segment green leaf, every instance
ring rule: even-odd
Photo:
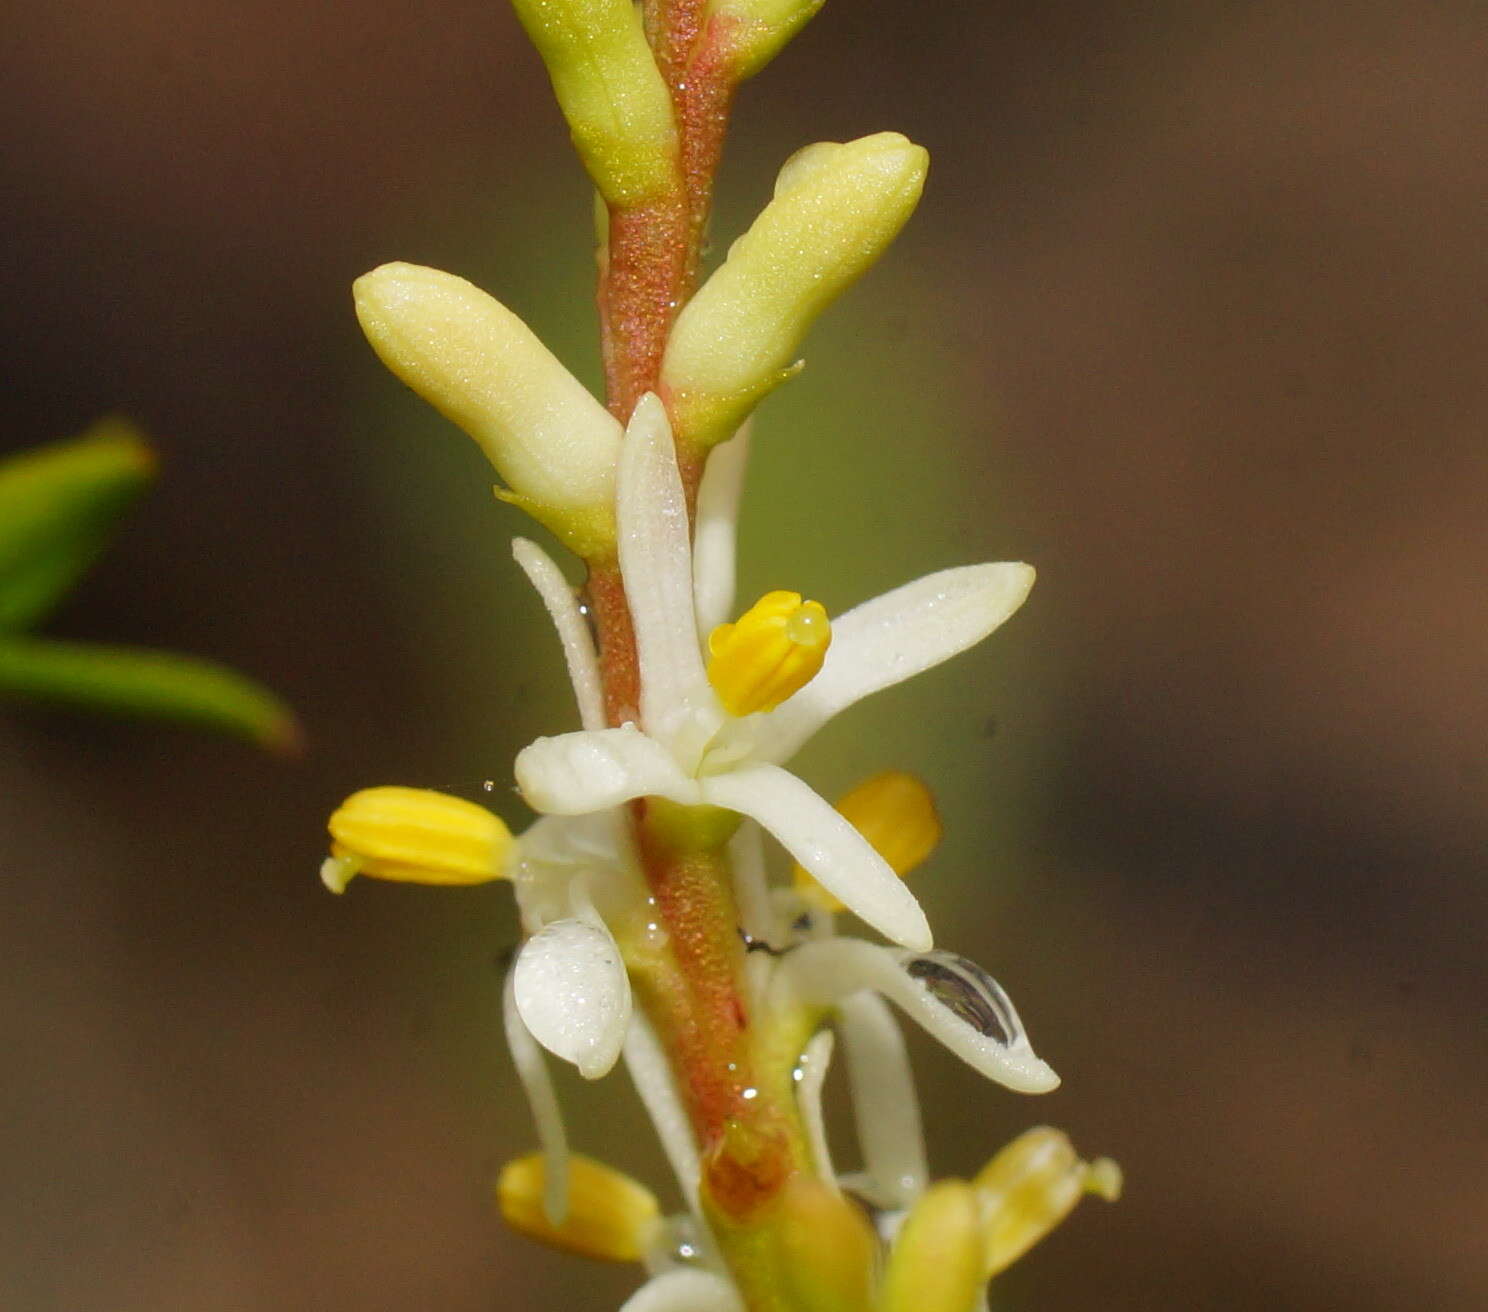
[[[155,464],[153,453],[134,425],[120,418],[106,418],[94,424],[82,436],[10,457],[0,463],[0,632],[16,632],[33,626],[57,605],[107,544],[120,515],[152,481]]]
[[[219,732],[282,753],[296,752],[300,743],[300,729],[291,711],[269,690],[224,666],[189,656],[147,649],[64,642],[26,637],[0,637],[0,697],[80,710],[177,723]]]

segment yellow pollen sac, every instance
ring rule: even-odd
[[[552,1223],[544,1209],[545,1159],[539,1152],[512,1161],[503,1168],[495,1188],[502,1218],[516,1231],[545,1244],[586,1257],[617,1262],[641,1262],[659,1224],[659,1204],[651,1192],[629,1176],[583,1155],[573,1154],[568,1157],[568,1212],[560,1224]]]
[[[321,867],[322,880],[332,892],[341,893],[357,873],[392,881],[439,885],[472,885],[501,878],[513,839],[505,824],[491,812],[471,801],[434,791],[392,786],[364,789],[348,797],[330,817],[331,855]]]
[[[885,771],[861,782],[834,804],[901,879],[927,859],[942,837],[942,827],[930,789],[916,776],[903,771]],[[799,864],[793,872],[797,892],[827,911],[840,912],[844,904],[814,881]]]
[[[820,671],[831,641],[831,627],[825,609],[816,601],[804,601],[799,593],[772,590],[733,623],[720,624],[709,636],[708,679],[726,710],[735,717],[774,709],[806,685]]]
[[[1119,1166],[1107,1157],[1088,1163],[1079,1158],[1066,1134],[1046,1126],[1029,1130],[1003,1148],[978,1174],[974,1183],[983,1201],[987,1276],[998,1274],[1059,1225],[1085,1194],[1093,1194],[1112,1202],[1119,1198],[1123,1180]]]

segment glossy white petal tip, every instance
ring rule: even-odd
[[[744,1305],[733,1285],[722,1277],[702,1270],[677,1270],[655,1277],[623,1304],[620,1312],[744,1312]]]
[[[575,1065],[586,1079],[596,1079],[611,1070],[623,1046],[630,1017],[631,997],[626,971],[617,945],[607,931],[579,919],[554,921],[525,943],[513,968],[513,990],[518,1013],[533,1037],[553,1054]]]
[[[996,982],[972,963],[948,953],[902,953],[858,940],[838,938],[804,944],[783,959],[776,975],[777,986],[793,990],[800,1000],[832,1006],[863,988],[878,991],[945,1046],[985,1076],[1021,1093],[1043,1093],[1058,1087],[1058,1075],[1033,1052],[1011,1003]]]
[[[631,725],[613,729],[586,731],[537,739],[518,754],[513,771],[524,799],[536,810],[545,814],[576,815],[605,809],[643,795],[666,795],[685,803],[695,800],[696,790],[662,746]]]

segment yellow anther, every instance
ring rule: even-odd
[[[898,1232],[884,1277],[878,1308],[882,1312],[972,1312],[985,1281],[980,1199],[976,1188],[961,1180],[943,1180],[932,1186],[915,1204]]]
[[[836,809],[855,827],[901,879],[927,859],[942,837],[941,823],[929,788],[917,776],[901,771],[886,771],[861,782],[836,802]],[[827,911],[842,911],[843,904],[813,880],[799,864],[793,873],[797,891]]]
[[[503,1167],[495,1190],[503,1219],[516,1231],[553,1247],[597,1259],[619,1262],[641,1262],[654,1236],[660,1215],[655,1195],[631,1177],[590,1158],[575,1153],[568,1158],[568,1213],[561,1223],[551,1222],[544,1208],[545,1158],[540,1152],[514,1160]]]
[[[388,880],[440,885],[470,885],[502,878],[512,838],[505,824],[494,814],[471,801],[430,790],[385,786],[362,790],[348,797],[330,817],[331,855],[321,868],[322,879],[331,891],[341,893],[354,875],[361,874]]]
[[[1078,1157],[1066,1134],[1048,1127],[1037,1127],[1024,1133],[1001,1150],[973,1181],[983,1197],[987,1276],[1003,1270],[1062,1222],[1084,1194],[1092,1193],[1113,1202],[1119,1197],[1122,1183],[1119,1165],[1105,1157],[1088,1164]]]
[[[774,709],[807,684],[820,670],[831,641],[831,627],[825,609],[816,601],[804,601],[799,593],[772,590],[734,622],[717,626],[709,637],[708,679],[726,710],[735,717]]]

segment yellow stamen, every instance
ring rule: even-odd
[[[942,837],[941,823],[929,788],[917,776],[901,771],[886,771],[861,782],[836,802],[836,809],[854,826],[901,879],[927,859]],[[796,891],[824,909],[839,913],[844,905],[812,879],[798,864],[793,872]]]
[[[348,797],[330,817],[331,855],[322,866],[321,877],[331,891],[341,893],[354,875],[361,874],[393,881],[441,885],[471,885],[502,878],[512,839],[508,828],[496,815],[471,801],[430,790],[385,786],[362,790]]]
[[[1119,1165],[1104,1157],[1090,1164],[1080,1160],[1066,1134],[1046,1126],[1029,1130],[1003,1148],[977,1175],[974,1184],[983,1197],[987,1276],[999,1273],[1060,1224],[1084,1195],[1091,1192],[1111,1202],[1119,1198],[1122,1182]]]
[[[735,622],[718,625],[709,637],[708,679],[726,710],[735,717],[774,709],[807,684],[822,667],[831,639],[830,622],[823,606],[788,590],[769,592]]]
[[[545,1160],[540,1152],[514,1160],[503,1168],[496,1187],[498,1205],[507,1224],[522,1234],[556,1248],[597,1259],[619,1262],[641,1262],[658,1225],[659,1207],[654,1195],[631,1177],[590,1158],[575,1154],[568,1158],[568,1213],[561,1223],[551,1222],[544,1208]]]
[[[885,1273],[879,1304],[880,1312],[972,1312],[983,1285],[984,1247],[981,1229],[981,1208],[977,1191],[963,1180],[944,1180],[935,1184],[915,1203],[896,1238]]]

